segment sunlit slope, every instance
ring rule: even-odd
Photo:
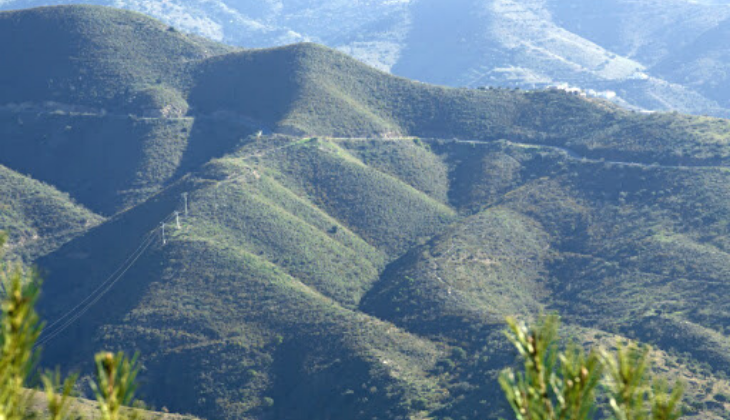
[[[205,167],[201,174],[177,184],[142,205],[118,216],[92,234],[71,243],[41,263],[51,271],[44,302],[48,318],[62,320],[49,328],[47,344],[52,361],[72,366],[82,362],[98,341],[115,348],[140,349],[147,367],[147,399],[179,411],[231,418],[256,418],[261,415],[342,416],[369,418],[373,415],[401,415],[435,405],[441,398],[436,391],[437,378],[429,374],[441,351],[440,344],[423,340],[356,310],[360,301],[393,255],[441,230],[455,217],[452,209],[395,178],[363,164],[330,141],[296,141],[280,138],[252,144]],[[339,172],[337,185],[323,182],[318,190],[307,191],[305,185],[318,183],[304,169],[320,167],[322,180],[329,177],[326,170]],[[174,210],[183,212],[180,193],[189,192],[189,217],[181,217],[181,230],[169,215]],[[345,200],[343,191],[380,192],[382,199]],[[107,292],[105,277],[119,266],[130,268]],[[167,244],[163,245],[156,219],[166,219]],[[361,224],[353,214],[370,215],[371,225]],[[134,264],[125,264],[124,257],[102,257],[133,255]],[[401,229],[398,236],[386,235],[387,229]],[[86,254],[70,263],[68,255]],[[82,305],[64,318],[75,302]],[[98,301],[86,311],[86,305],[99,297]]]
[[[693,383],[715,383],[692,391],[693,410],[724,409],[724,404],[704,405],[698,401],[710,401],[727,368],[726,348],[730,343],[722,332],[727,313],[724,292],[730,257],[727,253],[727,216],[730,206],[726,168],[684,168],[583,160],[559,150],[506,143],[489,145],[450,144],[434,145],[434,150],[452,164],[452,173],[459,174],[465,164],[489,196],[471,195],[475,201],[463,203],[476,212],[451,226],[447,231],[391,264],[361,303],[362,310],[418,334],[458,344],[486,356],[455,363],[460,380],[486,393],[482,380],[468,373],[475,368],[493,374],[506,362],[500,356],[499,334],[504,316],[556,310],[563,315],[568,327],[581,340],[588,339],[579,328],[590,327],[650,343],[680,359],[680,363],[694,373]],[[472,158],[449,161],[449,156],[460,156],[466,148]],[[459,408],[469,412],[476,401]],[[479,178],[480,171],[489,172],[489,178]],[[465,187],[466,199],[474,189]]]
[[[80,60],[70,64],[51,51],[39,80],[67,71],[70,79],[99,85],[99,95],[87,84],[81,93],[64,84],[40,89],[30,76],[26,88],[0,92],[0,162],[6,169],[10,195],[25,200],[41,189],[49,202],[29,210],[13,199],[9,226],[33,236],[47,225],[89,228],[102,219],[83,208],[108,217],[97,227],[55,241],[51,254],[35,261],[47,275],[42,310],[49,324],[42,341],[49,364],[88,372],[90,355],[99,348],[141,350],[144,364],[142,397],[156,405],[209,418],[279,419],[500,417],[503,406],[494,374],[514,360],[501,332],[506,314],[529,318],[543,311],[559,310],[576,341],[600,343],[620,336],[654,344],[668,376],[677,372],[691,381],[688,413],[722,414],[730,393],[723,377],[729,373],[725,279],[728,272],[728,121],[675,114],[641,114],[559,91],[465,90],[437,87],[392,77],[324,47],[303,43],[275,49],[235,51],[184,36],[140,15],[97,7],[60,8],[0,14],[0,26],[30,41],[39,21],[55,27],[52,37]],[[9,56],[33,73],[34,62],[19,48],[4,46]]]
[[[441,295],[424,294],[428,299],[461,300],[448,294],[448,288],[473,296],[458,279],[487,281],[491,273],[501,279],[516,273],[541,282],[530,286],[514,277],[497,283],[519,288],[514,296],[523,299],[530,297],[549,306],[560,304],[562,311],[578,314],[583,321],[600,322],[608,329],[613,323],[635,322],[635,314],[655,315],[672,313],[710,328],[718,328],[724,321],[725,311],[720,297],[728,262],[726,218],[730,207],[727,183],[728,171],[720,167],[678,167],[580,159],[548,147],[527,147],[508,142],[483,145],[433,142],[433,151],[449,164],[453,181],[468,167],[470,175],[457,184],[463,198],[473,197],[471,201],[456,202],[473,212],[419,250],[414,250],[404,257],[403,267],[422,265],[424,280],[447,291]],[[525,308],[498,309],[512,299],[490,302],[485,308],[499,316]],[[474,195],[472,181],[491,194]],[[597,280],[619,282],[596,289]],[[480,274],[464,273],[466,267],[480,270]],[[621,283],[625,281],[626,294],[619,293]],[[395,275],[400,279],[411,276],[413,272]],[[453,284],[442,280],[455,275]],[[382,282],[394,289],[401,290],[390,282]],[[475,309],[474,301],[463,306]],[[643,292],[641,284],[652,293]],[[437,275],[445,269],[448,275]],[[467,151],[471,159],[463,159]],[[612,290],[604,296],[602,290]]]
[[[88,230],[102,222],[102,218],[72,200],[65,194],[48,185],[29,178],[0,165],[0,230],[8,232],[10,250],[12,254],[26,258],[27,262],[56,248],[65,242],[84,233]]]
[[[300,134],[342,137],[396,137],[407,135],[435,138],[474,139],[488,141],[503,139],[570,147],[590,157],[620,160],[698,165],[727,163],[729,153],[725,139],[730,130],[727,120],[669,114],[646,114],[631,112],[602,101],[587,99],[556,90],[525,92],[505,90],[476,90],[445,88],[418,83],[381,72],[338,52],[313,44],[297,44],[274,49],[244,51],[212,58],[200,66],[195,77],[198,83],[189,96],[190,105],[202,113],[222,113],[256,121],[269,130]]]
[[[564,0],[519,1],[515,0],[387,1],[354,2],[343,0],[322,0],[315,3],[296,0],[260,1],[242,0],[171,0],[163,3],[147,0],[95,0],[94,3],[126,8],[153,16],[183,31],[248,48],[273,47],[306,40],[318,42],[347,53],[375,67],[424,82],[476,88],[489,85],[507,87],[538,88],[563,84],[574,86],[611,98],[618,103],[654,110],[676,110],[697,114],[728,116],[727,95],[722,94],[725,69],[722,58],[730,7],[722,1],[671,0],[659,1],[606,0],[599,3]],[[16,9],[55,4],[54,0],[2,0],[0,9]],[[68,0],[72,3],[85,3],[80,0]]]
[[[725,257],[726,171],[720,168],[688,168],[580,159],[559,149],[504,142],[481,144],[410,139],[372,140],[297,139],[278,136],[261,139],[207,165],[201,171],[62,249],[42,262],[52,273],[47,285],[54,299],[44,304],[50,319],[57,319],[87,296],[98,296],[97,286],[141,245],[149,245],[121,280],[90,309],[48,342],[55,361],[77,365],[94,346],[85,344],[91,330],[95,341],[117,348],[142,349],[147,366],[148,399],[183,412],[251,418],[307,413],[305,417],[395,415],[425,411],[464,415],[481,410],[499,414],[500,404],[480,404],[486,394],[499,398],[493,375],[511,359],[501,335],[503,316],[559,310],[576,338],[587,341],[614,333],[656,345],[663,362],[690,375],[694,411],[709,413],[722,407],[711,402],[727,385],[722,379],[727,343],[720,326],[726,323],[722,287],[730,259]],[[172,211],[183,212],[182,192],[189,192],[189,215],[178,230]],[[464,398],[446,399],[438,388]],[[166,245],[158,225],[166,220]],[[89,253],[71,264],[67,256]],[[356,388],[366,382],[367,400]]]
[[[59,188],[90,209],[109,216],[139,203],[209,160],[234,150],[249,134],[262,130],[306,135],[395,137],[406,135],[491,141],[502,139],[568,147],[589,157],[665,164],[724,165],[730,155],[725,139],[730,128],[725,120],[663,114],[651,115],[632,113],[609,104],[555,91],[525,92],[498,89],[488,90],[451,89],[418,83],[384,73],[333,50],[313,44],[299,44],[273,49],[237,50],[182,34],[144,15],[109,8],[86,6],[66,6],[0,13],[0,31],[21,41],[0,46],[0,53],[15,65],[0,68],[0,80],[6,80],[0,93],[0,163]],[[43,55],[20,45],[49,49]]]

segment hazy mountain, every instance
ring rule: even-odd
[[[191,36],[137,13],[92,6],[66,6],[0,13],[0,39],[0,56],[14,65],[0,68],[0,229],[8,229],[15,250],[32,236],[38,245],[24,253],[47,274],[41,306],[49,324],[41,341],[48,364],[88,370],[89,354],[101,348],[142,351],[142,397],[157,406],[210,418],[245,419],[499,418],[505,407],[494,376],[515,359],[502,334],[506,314],[528,318],[553,309],[563,314],[567,334],[584,343],[609,344],[621,336],[653,344],[658,372],[688,381],[687,413],[712,418],[727,413],[730,390],[728,275],[730,271],[730,149],[730,121],[670,113],[643,114],[560,90],[456,89],[429,85],[386,74],[327,47],[309,43],[245,51]],[[617,58],[605,71],[624,72],[633,67],[631,59]]]
[[[316,1],[282,0],[253,1],[245,0],[172,0],[163,2],[140,0],[98,0],[82,2],[128,8],[157,17],[177,28],[231,44],[246,47],[267,47],[303,41],[314,41],[339,49],[382,70],[428,83],[474,87],[487,85],[529,88],[551,86],[579,87],[592,95],[608,98],[622,104],[652,110],[675,110],[699,114],[730,116],[730,98],[722,87],[727,64],[721,59],[726,48],[722,29],[730,17],[730,5],[727,1],[659,0],[611,0],[607,1],[557,0],[385,0],[359,1],[325,0]],[[0,0],[0,8],[10,9],[61,3],[47,0]]]

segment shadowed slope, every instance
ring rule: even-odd
[[[49,101],[114,110],[122,110],[128,108],[137,91],[155,83],[177,88],[185,85],[185,71],[192,63],[232,49],[209,41],[171,31],[168,26],[137,13],[96,6],[61,6],[0,13],[0,38],[16,40],[0,45],[0,55],[13,65],[0,69],[0,104]]]
[[[51,361],[79,368],[98,347],[144,351],[147,399],[161,405],[214,418],[274,419],[498,417],[500,405],[493,374],[513,360],[499,331],[504,314],[531,316],[542,310],[559,309],[577,340],[587,342],[618,334],[656,344],[674,366],[694,379],[692,413],[722,413],[728,366],[726,284],[728,269],[728,121],[671,114],[644,115],[558,91],[457,90],[415,83],[374,70],[332,50],[310,44],[209,56],[197,49],[203,45],[135,14],[85,6],[1,14],[0,26],[16,30],[29,41],[39,20],[53,26],[69,52],[82,47],[79,64],[55,63],[101,93],[89,98],[67,86],[42,88],[28,84],[28,103],[14,103],[12,88],[0,96],[0,163],[66,192],[92,210],[112,215],[106,222],[38,261],[49,274],[42,307],[51,324],[44,340]],[[188,193],[189,215],[178,224],[173,212],[183,210],[181,193]],[[2,46],[22,63],[22,49]],[[99,60],[98,73],[82,70]],[[308,134],[288,138],[280,132]]]

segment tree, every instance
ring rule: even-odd
[[[0,418],[8,420],[22,420],[26,414],[30,397],[24,387],[37,358],[39,353],[33,348],[41,332],[42,328],[40,320],[34,308],[39,293],[37,285],[31,274],[27,275],[19,266],[3,264],[1,276],[5,294],[0,305]],[[24,281],[26,276],[30,277],[30,281]],[[5,242],[4,234],[0,241]]]
[[[568,344],[564,350],[560,350],[558,342],[559,318],[554,315],[542,317],[534,326],[528,326],[511,318],[507,319],[508,327],[507,334],[522,360],[522,370],[507,369],[500,374],[499,382],[517,420],[594,420],[599,412],[598,398],[605,395],[611,420],[677,420],[680,416],[680,408],[683,386],[678,382],[671,391],[666,381],[655,379],[649,369],[649,348],[632,344],[626,345],[619,343],[615,352],[592,349],[588,352],[575,343]]]
[[[30,400],[34,393],[28,389],[28,380],[40,355],[40,351],[35,346],[44,326],[34,308],[39,296],[41,282],[34,270],[25,270],[18,264],[2,261],[4,255],[3,248],[8,238],[4,232],[0,232],[0,276],[4,293],[0,300],[0,420],[22,420],[29,417]],[[138,367],[136,354],[131,360],[122,353],[113,354],[105,352],[96,354],[96,382],[92,385],[95,390],[102,420],[119,420],[136,417],[136,411],[122,411],[122,406],[132,404],[134,397]],[[43,374],[41,378],[47,399],[48,415],[49,420],[64,420],[69,418],[71,397],[77,377],[73,374],[62,381],[59,369]]]
[[[134,398],[134,393],[137,387],[136,382],[136,377],[138,373],[137,355],[130,359],[122,352],[115,354],[108,352],[102,352],[95,355],[96,369],[96,382],[93,387],[101,414],[101,420],[118,420],[126,418],[121,408],[126,405],[130,405]]]

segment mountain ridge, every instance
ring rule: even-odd
[[[687,412],[711,418],[725,413],[729,394],[726,325],[730,316],[723,298],[730,266],[728,164],[730,123],[726,120],[669,113],[643,114],[560,90],[457,89],[428,85],[389,75],[326,47],[304,44],[264,50],[235,50],[217,45],[207,57],[188,36],[135,14],[108,8],[87,6],[26,11],[20,39],[31,39],[38,16],[58,22],[67,14],[95,32],[106,22],[122,22],[105,36],[124,35],[126,39],[92,39],[71,30],[61,41],[73,43],[81,56],[110,65],[108,75],[132,69],[136,59],[144,64],[105,91],[120,93],[90,98],[59,85],[20,99],[8,89],[0,95],[0,163],[26,184],[40,185],[44,199],[78,203],[60,222],[74,224],[77,211],[99,222],[74,236],[44,242],[32,259],[48,274],[40,309],[51,324],[41,339],[47,364],[88,372],[90,355],[100,348],[142,352],[144,399],[156,405],[209,418],[244,419],[500,418],[505,413],[495,375],[514,360],[502,333],[504,316],[518,314],[526,320],[544,311],[560,311],[567,332],[581,343],[606,343],[621,338],[654,344],[661,374],[688,377]],[[2,203],[0,224],[14,239],[25,218],[18,203]],[[162,47],[181,46],[196,60],[188,62]],[[73,81],[83,70],[55,57]],[[18,25],[1,12],[0,33]],[[94,73],[84,83],[103,84],[108,80]],[[145,30],[124,30],[126,18]]]
[[[651,110],[669,110],[728,117],[728,104],[714,89],[711,80],[686,80],[687,72],[693,68],[706,73],[722,74],[722,63],[712,58],[719,50],[709,50],[702,38],[719,39],[711,34],[721,22],[730,18],[730,7],[724,2],[711,3],[674,0],[670,2],[614,0],[600,4],[583,4],[578,1],[531,0],[527,3],[508,0],[473,1],[461,0],[446,7],[436,1],[376,1],[357,3],[329,0],[317,4],[287,0],[254,3],[242,0],[175,0],[162,4],[141,0],[96,0],[89,3],[120,7],[149,14],[185,31],[248,48],[272,47],[303,41],[318,42],[343,51],[380,69],[425,82],[473,88],[490,85],[527,88],[558,86],[581,89],[591,95],[611,99],[622,105]],[[45,0],[8,0],[0,4],[5,9],[56,4]],[[687,63],[684,73],[662,63]],[[689,48],[692,43],[702,48]]]

